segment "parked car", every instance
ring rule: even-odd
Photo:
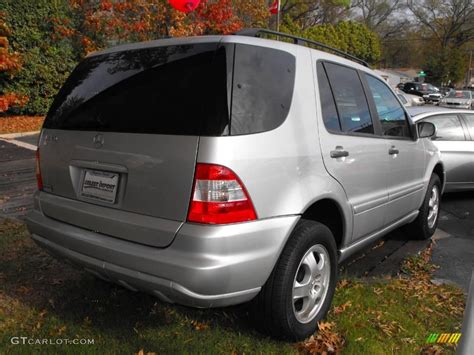
[[[437,131],[436,135],[433,139],[434,144],[438,147],[442,154],[442,158],[446,171],[446,192],[474,189],[474,112],[465,110],[441,109],[435,109],[428,107],[422,108],[407,108],[415,122],[430,122],[436,125]]]
[[[451,87],[441,87],[439,88],[441,95],[442,93],[442,97],[443,97],[447,96],[450,92],[455,91],[455,89]]]
[[[396,85],[396,88],[399,90],[403,90],[405,84],[404,83],[400,83]]]
[[[338,263],[389,232],[407,223],[416,238],[429,238],[437,227],[439,206],[445,178],[439,151],[429,138],[436,132],[433,124],[424,121],[417,130],[393,91],[362,61],[340,52],[340,57],[300,45],[313,42],[280,33],[279,38],[289,37],[295,44],[260,38],[267,30],[246,30],[238,35],[177,38],[125,45],[89,55],[73,72],[53,102],[42,129],[37,154],[38,191],[27,224],[34,241],[58,257],[68,259],[92,273],[133,290],[144,290],[165,301],[196,307],[222,307],[253,300],[254,315],[260,327],[275,337],[296,340],[312,335],[330,307],[337,281]]]
[[[422,97],[405,93],[398,90],[396,90],[397,95],[400,100],[404,105],[405,107],[420,106],[425,104],[425,100]]]
[[[405,93],[419,96],[423,98],[426,102],[437,102],[441,99],[442,95],[439,90],[434,86],[432,84],[426,83],[413,82],[409,82],[404,84],[403,90]]]
[[[458,90],[452,91],[446,96],[440,100],[439,106],[444,107],[464,109],[474,109],[474,96],[473,92],[466,90],[463,91]]]

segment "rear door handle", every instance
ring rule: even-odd
[[[343,150],[343,148],[339,146],[335,148],[337,149],[330,152],[330,154],[331,158],[337,158],[348,157],[350,152]]]
[[[399,154],[399,150],[394,147],[391,147],[389,150],[389,155],[394,155]]]

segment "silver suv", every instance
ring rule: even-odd
[[[281,34],[296,43],[260,38],[267,30],[248,30],[238,35],[167,39],[121,46],[90,55],[75,69],[55,99],[42,129],[37,156],[38,191],[35,195],[35,208],[26,221],[34,241],[57,257],[66,259],[105,280],[111,280],[129,289],[150,292],[161,300],[196,307],[223,307],[253,300],[253,312],[262,329],[276,337],[297,340],[311,335],[328,310],[336,287],[338,263],[392,230],[409,223],[411,233],[420,238],[429,238],[436,229],[439,205],[445,178],[439,152],[428,138],[436,132],[433,124],[426,122],[414,127],[401,103],[386,83],[362,62],[340,52],[336,55],[310,48],[321,44]]]

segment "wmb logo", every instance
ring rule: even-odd
[[[426,343],[451,343],[456,344],[458,343],[461,336],[461,333],[433,333],[428,336]]]

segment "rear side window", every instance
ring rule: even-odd
[[[378,79],[370,75],[365,74],[369,88],[373,98],[381,125],[383,135],[386,136],[402,137],[411,138],[410,128],[404,110],[395,96],[387,86],[387,85]]]
[[[325,67],[332,90],[336,104],[340,122],[343,132],[352,133],[357,133],[374,134],[374,128],[366,98],[364,92],[363,87],[358,74],[356,70],[335,64],[329,63],[324,63]]]
[[[56,98],[48,114],[44,127],[54,129],[179,135],[221,136],[262,132],[278,127],[285,119],[288,114],[293,92],[295,67],[295,58],[291,54],[277,50],[253,46],[231,44],[220,46],[216,43],[147,48],[110,53],[89,57],[76,68]]]
[[[323,66],[321,62],[318,62],[317,67],[317,73],[320,96],[321,107],[323,118],[324,123],[326,128],[331,132],[340,132],[341,128],[336,107],[332,91]]]
[[[453,114],[454,115],[442,115],[432,116],[423,120],[435,124],[437,130],[436,137],[437,140],[452,141],[464,141],[465,139],[463,128],[459,119],[458,116]]]
[[[295,76],[295,57],[286,52],[262,47],[236,44],[232,102],[232,114],[231,129],[232,135],[237,135],[264,132],[275,128],[281,125],[288,114],[292,100]]]

